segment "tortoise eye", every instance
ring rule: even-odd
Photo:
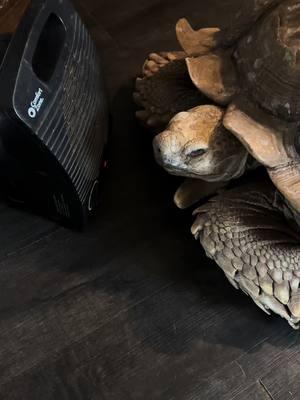
[[[187,155],[191,158],[195,158],[200,157],[206,153],[206,150],[204,149],[197,149],[192,151]]]

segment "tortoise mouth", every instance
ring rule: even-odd
[[[159,162],[159,166],[160,164],[165,170],[167,172],[172,175],[182,177],[200,179],[207,182],[213,182],[220,181],[221,176],[220,174],[206,173],[208,174],[202,173],[197,173],[194,171],[187,168],[175,166],[171,163]]]

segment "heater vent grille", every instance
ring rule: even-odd
[[[69,46],[71,51],[66,64],[62,82],[56,93],[52,106],[37,133],[39,137],[58,160],[70,177],[82,202],[86,201],[94,181],[99,173],[101,157],[99,153],[100,143],[103,139],[103,133],[97,129],[97,118],[101,105],[101,83],[99,66],[95,47],[87,31],[77,15],[73,18],[74,28],[73,42]]]

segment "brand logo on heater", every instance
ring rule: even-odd
[[[29,117],[33,119],[36,118],[37,115],[45,99],[42,97],[43,91],[40,87],[39,90],[35,93],[35,97],[33,101],[30,104],[30,108],[29,106],[28,113]]]

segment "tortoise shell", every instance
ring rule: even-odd
[[[235,55],[241,87],[246,90],[252,99],[268,111],[275,115],[290,121],[298,121],[300,116],[300,4],[299,0],[288,0],[267,14],[254,26],[252,30],[239,41]]]

